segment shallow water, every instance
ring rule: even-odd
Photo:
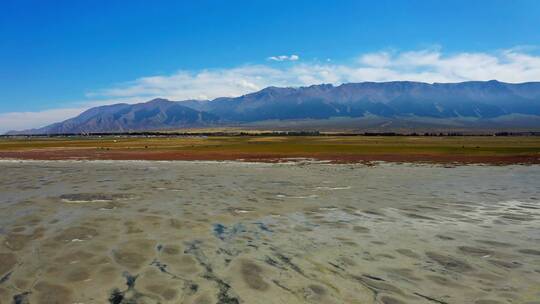
[[[0,303],[387,303],[470,303],[485,304],[508,303],[540,303],[540,166],[460,166],[453,168],[423,165],[381,163],[375,166],[314,164],[258,164],[227,162],[88,162],[0,161],[0,192]]]

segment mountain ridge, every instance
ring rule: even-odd
[[[320,119],[328,119],[334,117],[360,118],[369,115],[391,118],[408,117],[423,117],[431,119],[468,118],[480,120],[500,117],[514,114],[540,116],[540,82],[508,83],[491,80],[489,81],[471,81],[455,83],[430,83],[407,81],[345,83],[337,86],[330,84],[323,84],[300,87],[277,87],[271,86],[255,92],[236,97],[221,97],[211,100],[170,101],[162,98],[156,98],[144,103],[132,104],[122,103],[91,108],[75,117],[40,128],[28,130],[7,132],[11,134],[51,134],[66,133],[121,132],[174,129],[190,127],[224,126],[273,120]]]

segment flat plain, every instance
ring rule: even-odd
[[[136,160],[236,160],[259,161],[277,161],[290,158],[310,158],[340,163],[368,162],[373,161],[456,163],[489,163],[493,164],[540,163],[540,137],[536,136],[350,136],[252,136],[239,136],[132,137],[112,136],[98,137],[42,138],[5,138],[0,140],[0,158],[56,160],[65,159]]]

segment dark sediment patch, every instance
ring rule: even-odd
[[[268,227],[269,226],[264,223],[260,222],[256,222],[255,224],[259,227],[259,229],[265,232],[273,232],[273,230]]]
[[[95,237],[99,234],[97,230],[90,228],[81,226],[79,227],[71,227],[64,230],[59,233],[54,239],[56,241],[61,242],[84,241],[89,240]]]
[[[309,302],[309,300],[313,301],[313,300],[317,301],[321,301],[327,294],[327,290],[322,286],[314,284],[311,284],[305,288],[304,291],[304,296]]]
[[[154,259],[150,264],[151,266],[155,266],[159,271],[168,275],[172,278],[175,279],[184,281],[184,289],[191,288],[191,289],[195,288],[195,292],[198,287],[198,285],[194,284],[191,280],[187,279],[182,276],[178,274],[172,273],[172,272],[168,270],[168,265],[159,261],[160,260]]]
[[[481,300],[477,300],[473,303],[476,304],[502,304],[505,302],[497,301],[499,300],[487,299],[479,299]]]
[[[397,252],[402,255],[415,259],[419,259],[420,257],[420,255],[419,255],[413,251],[409,249],[403,248],[399,248],[401,249],[396,249],[396,253]]]
[[[442,286],[457,287],[461,286],[452,280],[450,278],[436,275],[426,275],[425,277],[429,280],[433,282],[438,285]]]
[[[386,282],[387,281],[382,278],[370,275],[366,275],[360,276],[353,275],[352,278],[363,284],[366,287],[371,290],[377,295],[380,293],[390,293],[399,295],[403,295],[405,293],[399,288],[391,284]]]
[[[363,276],[369,279],[377,281],[384,281],[386,280],[380,277],[368,274],[364,274]]]
[[[195,299],[193,303],[196,304],[211,304],[216,303],[214,302],[210,295],[206,294],[202,294]]]
[[[366,227],[360,226],[354,226],[353,229],[354,232],[361,233],[369,233],[370,231],[370,229]]]
[[[140,292],[135,286],[139,275],[132,275],[128,272],[124,272],[123,275],[126,281],[127,289],[121,290],[118,288],[114,288],[110,293],[107,301],[111,304],[127,304],[150,303],[162,303],[161,299],[168,301],[173,300],[177,295],[177,291],[164,285],[159,285],[153,284],[157,287],[151,290],[151,293],[146,293]]]
[[[312,228],[298,225],[296,225],[293,229],[298,232],[309,232],[314,230]]]
[[[521,249],[517,251],[524,254],[531,255],[540,256],[540,250],[534,249]]]
[[[434,218],[418,214],[414,213],[405,213],[405,216],[409,218],[423,220],[435,220]]]
[[[72,194],[65,194],[58,196],[63,202],[73,203],[96,202],[107,202],[117,200],[130,198],[130,196],[126,194],[114,194],[92,193],[76,193]]]
[[[344,265],[351,266],[356,266],[357,264],[354,260],[348,257],[340,257],[339,259]]]
[[[177,219],[169,219],[168,221],[170,226],[176,229],[181,230],[185,229],[187,227],[187,223],[184,222]]]
[[[90,272],[86,269],[82,267],[78,267],[76,268],[71,270],[66,274],[66,278],[68,281],[77,282],[83,281],[90,278]]]
[[[381,297],[380,300],[383,304],[405,304],[407,303],[403,301],[394,297],[385,295]]]
[[[281,262],[292,269],[299,274],[305,277],[306,276],[302,269],[299,266],[292,262],[291,258],[290,258],[279,252],[275,249],[273,248],[275,255]]]
[[[385,217],[385,214],[379,211],[371,210],[363,210],[362,212],[369,215],[374,215],[376,216]]]
[[[248,207],[240,207],[236,208],[232,207],[229,207],[225,209],[227,212],[234,216],[240,216],[254,211],[255,209]]]
[[[31,292],[27,291],[19,294],[14,295],[13,298],[13,304],[30,304],[29,299]]]
[[[180,249],[174,246],[169,246],[167,245],[163,247],[162,252],[167,255],[176,255],[180,253]]]
[[[536,210],[540,210],[540,207],[528,205],[522,204],[517,206],[521,207],[519,208],[529,209]]]
[[[95,258],[95,254],[84,251],[78,250],[76,251],[70,252],[55,258],[55,262],[60,263],[66,263],[83,262],[88,263],[94,256]]]
[[[314,222],[319,223],[328,227],[330,227],[336,229],[345,229],[349,227],[349,224],[347,223],[342,222],[338,221],[316,221]]]
[[[125,267],[132,269],[138,269],[144,265],[147,260],[145,256],[137,252],[135,252],[129,249],[122,249],[113,252],[113,257],[116,263]]]
[[[143,230],[139,228],[135,222],[130,221],[126,221],[124,224],[124,225],[127,229],[126,233],[128,234],[132,234],[141,233],[143,232]]]
[[[295,291],[292,290],[278,281],[279,280],[273,279],[272,282],[277,286],[285,291],[286,291],[292,294],[295,294]]]
[[[453,257],[448,255],[445,255],[434,252],[426,252],[426,255],[432,260],[436,262],[445,268],[445,269],[461,273],[466,272],[473,270],[472,266],[471,266],[466,262]]]
[[[34,289],[37,291],[37,303],[41,304],[62,303],[72,303],[73,299],[71,290],[64,286],[47,282],[40,282],[35,285]]]
[[[455,238],[449,236],[443,235],[436,235],[436,237],[442,240],[454,240]]]
[[[269,284],[265,282],[262,276],[264,270],[260,266],[251,261],[247,260],[242,260],[240,267],[240,271],[243,279],[246,284],[251,288],[260,291],[265,291],[269,289]]]
[[[404,268],[385,268],[387,267],[381,269],[387,272],[389,276],[393,276],[394,277],[396,276],[408,281],[422,281],[422,278],[420,278],[414,275],[413,270],[414,269]]]
[[[383,253],[375,255],[375,257],[378,257],[390,259],[394,259],[396,258],[392,255],[386,253]]]
[[[9,233],[5,239],[4,243],[6,247],[14,251],[19,251],[23,249],[27,244],[29,242],[32,240],[32,236],[30,235],[13,233]]]
[[[0,277],[2,277],[12,270],[15,265],[16,265],[17,261],[15,254],[11,253],[0,253]]]
[[[269,265],[277,268],[281,270],[287,270],[287,268],[283,266],[276,260],[268,256],[266,256],[264,262]]]
[[[154,294],[158,294],[163,300],[170,301],[174,300],[177,296],[178,294],[177,290],[174,289],[170,287],[161,285],[154,284],[146,287],[145,289],[149,292]]]
[[[464,246],[460,246],[459,245],[458,250],[464,254],[472,256],[486,256],[492,254],[492,251],[481,248],[476,247]]]
[[[448,304],[448,302],[437,299],[431,296],[429,296],[416,292],[413,293],[413,294],[431,302],[441,304]]]
[[[502,281],[506,278],[493,272],[479,272],[472,275],[482,280],[482,284],[487,285],[485,286],[490,286],[493,285],[489,282],[487,281],[495,282]]]
[[[14,271],[9,271],[11,272],[8,272],[2,276],[0,278],[0,284],[2,284],[6,282],[10,279],[11,275],[13,272]]]
[[[419,209],[430,210],[438,210],[443,209],[438,207],[433,206],[419,205],[415,205],[415,207]]]
[[[112,256],[115,262],[122,266],[127,268],[132,271],[137,270],[143,266],[150,263],[150,259],[155,253],[154,247],[156,246],[155,241],[147,239],[136,239],[134,240],[130,240],[123,243],[119,244],[117,249],[112,250]]]
[[[346,271],[345,268],[344,268],[337,264],[332,262],[328,262],[329,265],[333,266],[333,267],[338,269],[342,271]]]
[[[10,231],[13,233],[19,233],[24,231],[25,229],[26,231],[26,227],[15,227]]]
[[[536,218],[535,217],[531,215],[519,214],[505,214],[500,217],[502,218],[517,221],[532,221]]]
[[[325,288],[319,285],[312,284],[307,287],[316,294],[322,296],[326,294],[326,290]]]
[[[515,247],[515,245],[509,243],[496,241],[490,240],[476,240],[476,242],[492,246],[504,248],[513,247]]]
[[[488,262],[496,266],[509,269],[515,269],[520,267],[524,264],[514,261],[495,260],[488,260]]]

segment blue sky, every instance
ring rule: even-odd
[[[238,95],[257,90],[269,85],[294,86],[325,82],[378,81],[409,79],[429,82],[497,79],[511,82],[540,81],[540,1],[246,1],[57,1],[2,0],[0,4],[0,132],[10,128],[34,127],[71,116],[91,106],[116,102],[136,102],[159,96],[176,99],[209,98],[225,95]]]

